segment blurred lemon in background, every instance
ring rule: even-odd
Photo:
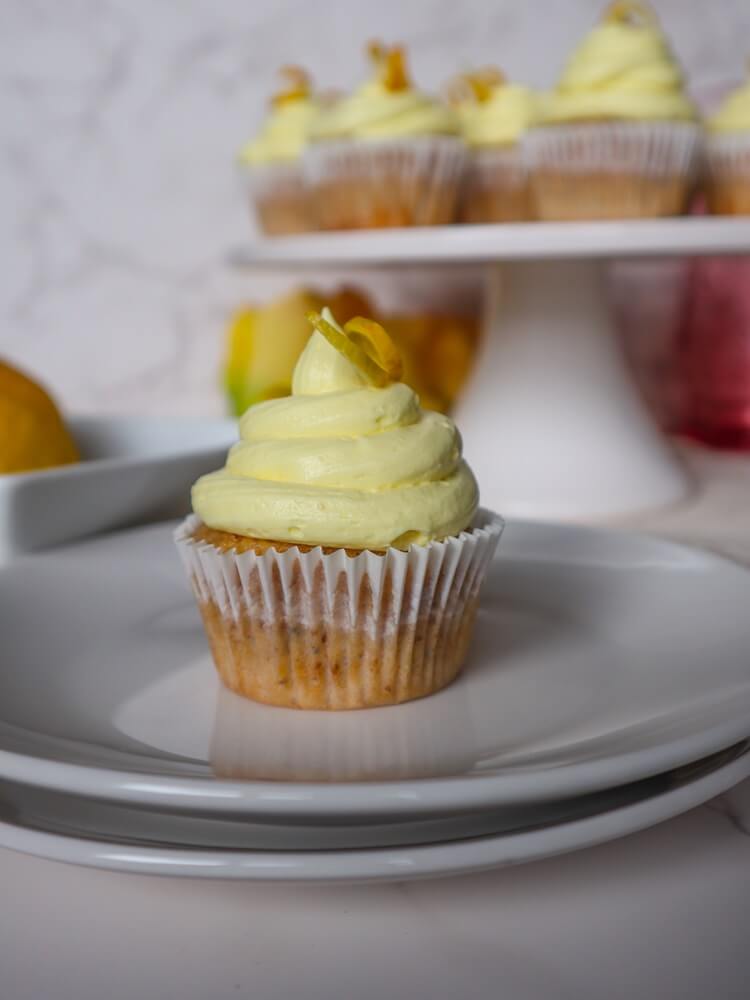
[[[263,307],[242,309],[233,317],[228,336],[228,352],[225,371],[225,385],[233,413],[238,415],[257,402],[289,394],[291,386],[291,375],[297,360],[310,336],[311,328],[305,317],[307,312],[322,308],[322,300],[305,290],[298,290]]]
[[[249,406],[261,401],[287,395],[291,392],[291,381],[294,367],[312,332],[306,316],[309,312],[319,312],[327,303],[340,323],[360,314],[369,315],[372,307],[366,298],[352,289],[343,288],[332,296],[324,297],[314,291],[301,288],[260,307],[246,307],[236,313],[230,324],[224,373],[224,384],[233,415],[241,415]]]
[[[20,371],[0,360],[0,474],[17,473],[77,462],[80,457],[75,443],[66,427],[54,401],[42,387]]]

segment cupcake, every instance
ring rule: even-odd
[[[527,171],[523,161],[520,143],[521,137],[535,120],[537,109],[537,99],[529,88],[508,82],[500,71],[491,68],[461,77],[450,89],[460,121],[463,137],[469,148],[469,157],[464,182],[460,213],[461,222],[484,223],[528,220],[531,216]]]
[[[303,161],[317,223],[322,229],[355,229],[440,224],[454,221],[465,154],[456,113],[446,105],[416,89],[408,78],[403,50],[372,44],[369,49],[376,75],[351,95],[338,101],[323,111],[315,123]]]
[[[296,67],[286,67],[280,71],[286,80],[286,87],[271,99],[271,111],[257,136],[243,147],[239,155],[240,164],[247,184],[250,199],[261,230],[267,234],[287,234],[307,231],[310,227],[308,201],[303,178],[300,159],[309,129],[319,110],[319,104],[311,94],[310,81],[306,71]]]
[[[400,358],[385,330],[370,321],[355,318],[341,328],[326,309],[310,317],[315,329],[295,369],[291,396],[253,405],[240,420],[240,441],[230,451],[225,468],[199,479],[192,489],[193,515],[177,529],[176,540],[199,606],[218,673],[228,689],[258,701],[296,708],[349,709],[394,704],[434,693],[455,679],[465,659],[477,607],[479,587],[501,532],[502,519],[478,508],[478,487],[461,454],[460,436],[449,417],[421,410],[417,395],[400,381]]]
[[[707,191],[709,206],[712,212],[723,215],[750,215],[750,69],[748,78],[742,86],[729,95],[718,111],[707,123],[708,137],[706,145]]]
[[[555,90],[543,101],[540,127],[530,130],[525,145],[531,173],[532,196],[537,217],[547,220],[591,219],[669,216],[684,212],[690,192],[700,132],[693,107],[685,93],[681,72],[649,6],[624,0],[609,7],[601,21],[575,50]]]

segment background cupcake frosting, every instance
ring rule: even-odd
[[[502,73],[492,75],[486,72],[484,80],[481,74],[473,78],[470,73],[467,78],[467,94],[455,102],[463,137],[470,147],[509,145],[517,142],[528,127],[537,119],[540,108],[539,98],[530,87],[507,80]]]
[[[239,154],[241,162],[249,164],[264,164],[294,161],[301,155],[311,129],[320,113],[320,101],[311,93],[311,84],[305,70],[295,69],[287,70],[288,86],[272,98],[269,114],[256,136],[242,147]]]
[[[707,125],[710,132],[717,133],[750,132],[750,64],[748,64],[748,77],[741,86],[731,92],[720,106],[717,112],[708,118]]]
[[[417,135],[454,135],[458,130],[458,121],[453,111],[435,98],[417,88],[405,72],[390,87],[375,66],[374,75],[356,88],[353,93],[334,102],[312,124],[310,135],[312,140],[347,138],[371,139]]]
[[[686,95],[683,75],[655,15],[639,4],[615,3],[572,53],[554,90],[547,95],[543,107],[543,117],[550,122],[559,122],[606,119],[659,120],[691,120],[696,117],[693,105]]]

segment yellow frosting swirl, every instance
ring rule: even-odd
[[[745,83],[726,98],[715,115],[708,120],[708,127],[711,132],[718,133],[744,132],[750,130],[750,74]]]
[[[240,162],[252,165],[259,165],[294,161],[299,157],[307,140],[311,125],[319,112],[319,103],[312,95],[311,81],[307,72],[299,66],[286,66],[279,71],[285,85],[271,100],[271,112],[257,136],[240,151]]]
[[[230,450],[225,468],[198,479],[191,492],[194,512],[210,527],[248,536],[281,541],[365,549],[405,548],[458,533],[470,524],[478,505],[478,490],[473,475],[461,457],[461,439],[452,421],[444,415],[421,410],[416,394],[400,381],[377,389],[317,331],[311,337],[295,368],[291,396],[253,405],[240,420],[240,441]],[[323,316],[336,325],[328,310]]]
[[[251,165],[261,165],[278,162],[288,162],[296,160],[300,155],[304,147],[312,124],[319,113],[319,103],[311,97],[304,97],[276,105],[266,120],[257,136],[241,149],[239,156],[241,162]]]
[[[681,71],[650,9],[635,3],[616,3],[605,15],[605,21],[594,28],[574,52],[555,90],[546,97],[543,113],[546,122],[559,122],[604,119],[682,121],[695,119],[695,110],[685,93]]]
[[[321,114],[312,131],[312,138],[319,140],[348,138],[371,139],[427,135],[457,135],[459,125],[457,117],[453,110],[418,90],[390,91],[378,81],[371,81],[360,87],[353,95],[338,102]]]
[[[369,139],[431,135],[456,135],[459,130],[458,117],[451,108],[434,98],[414,88],[408,78],[403,50],[397,47],[389,49],[373,42],[370,47],[370,55],[375,67],[375,77],[361,86],[350,96],[334,103],[321,114],[312,131],[311,138],[319,140],[330,140],[346,138]]]
[[[491,85],[481,99],[474,98],[462,101],[456,105],[464,138],[469,145],[475,147],[509,145],[516,143],[520,137],[534,122],[538,113],[538,102],[536,96],[530,89],[520,85],[502,81]]]

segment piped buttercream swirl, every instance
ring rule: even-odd
[[[543,119],[549,123],[604,119],[682,121],[695,119],[695,109],[685,93],[682,73],[654,16],[646,6],[633,3],[612,4],[602,23],[595,27],[574,51],[554,91],[546,96],[543,108]]]
[[[422,410],[415,392],[399,381],[382,388],[372,387],[354,365],[316,331],[296,364],[291,396],[252,406],[240,420],[240,441],[230,449],[225,468],[200,478],[192,490],[193,509],[209,527],[248,536],[288,542],[365,549],[404,548],[455,534],[469,526],[479,502],[475,479],[462,457],[459,431],[447,416]]]
[[[472,147],[505,146],[514,144],[535,121],[538,114],[538,102],[536,96],[529,88],[502,80],[491,85],[483,99],[472,99],[461,101],[457,107],[463,135],[467,143]]]
[[[239,156],[240,162],[253,166],[294,161],[299,157],[307,140],[311,125],[320,112],[320,101],[313,95],[310,77],[304,69],[294,66],[282,67],[280,73],[285,82],[284,88],[271,99],[271,111],[256,136],[241,149]]]
[[[748,77],[744,84],[729,94],[717,111],[708,121],[709,132],[717,133],[750,132],[750,69]]]
[[[456,135],[459,128],[458,118],[452,109],[416,89],[392,91],[376,80],[362,85],[349,97],[338,101],[320,115],[313,127],[311,137],[316,140],[332,140],[346,138],[377,139],[427,135]]]
[[[386,139],[416,136],[455,135],[459,132],[458,117],[450,107],[413,86],[408,74],[404,50],[400,47],[387,48],[378,43],[370,43],[369,53],[374,69],[374,76],[358,88],[349,96],[336,101],[322,113],[315,123],[310,138],[321,141],[348,139]]]
[[[305,145],[312,124],[320,111],[318,102],[309,96],[277,106],[273,109],[255,138],[246,144],[240,151],[239,156],[240,162],[250,165],[261,165],[280,162],[292,162],[299,157]]]

